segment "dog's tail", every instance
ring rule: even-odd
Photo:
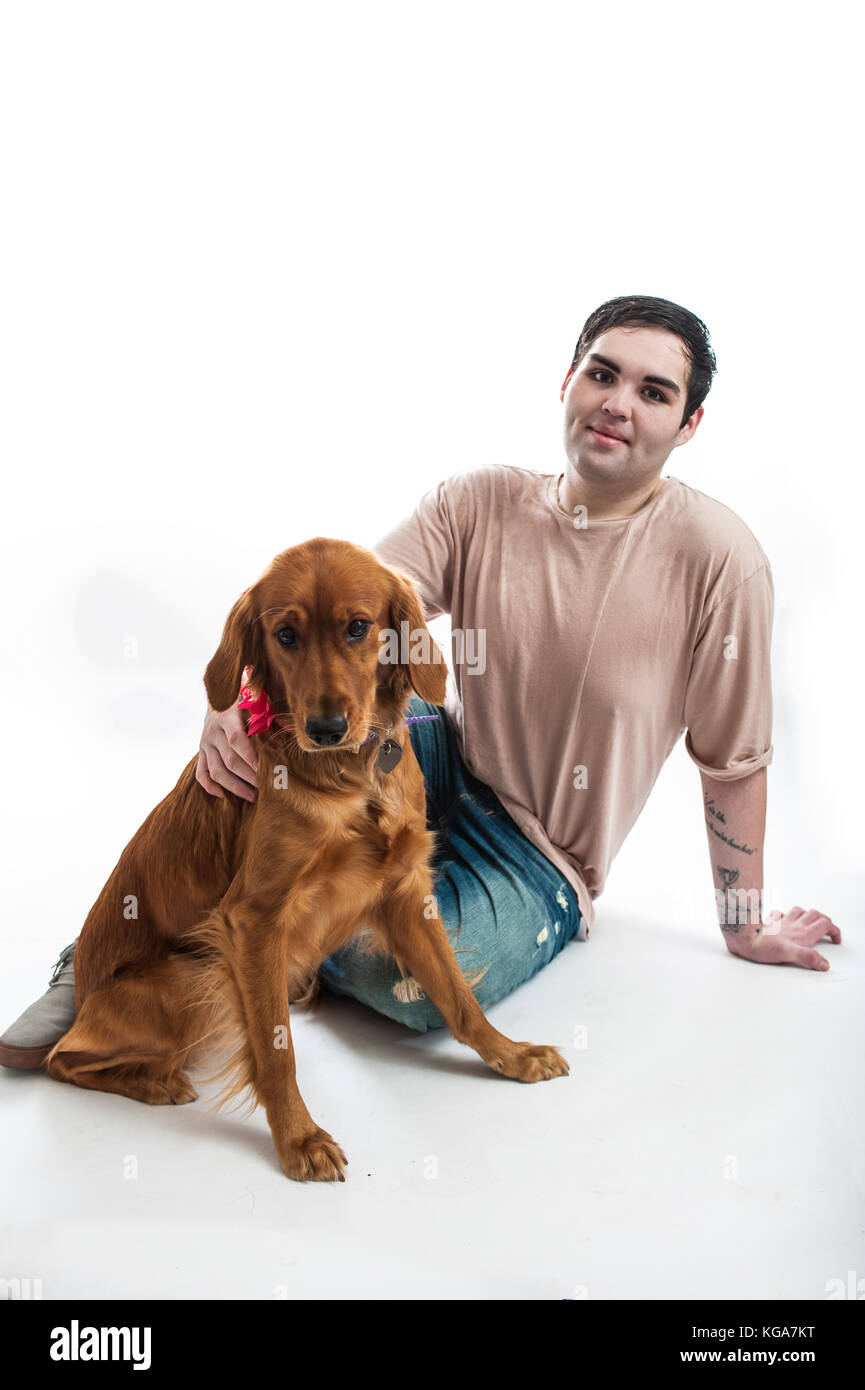
[[[218,908],[203,922],[196,925],[195,937],[201,967],[191,983],[188,1006],[207,1022],[189,1057],[189,1064],[204,1084],[215,1083],[218,1089],[212,1101],[213,1110],[242,1107],[250,1114],[258,1102],[255,1089],[255,1058],[248,1036],[243,1005],[236,981],[234,940],[231,925]]]
[[[251,1113],[257,1105],[255,1056],[249,1037],[244,1005],[237,983],[236,948],[232,924],[218,907],[195,930],[195,951],[201,965],[190,983],[187,1007],[204,1020],[203,1031],[189,1052],[189,1063],[203,1082],[218,1084],[212,1105],[215,1110],[242,1108],[246,1114]],[[320,1006],[320,983],[316,972],[307,982],[294,988],[295,997],[287,1000],[291,1007],[312,1012]]]

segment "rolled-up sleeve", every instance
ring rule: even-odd
[[[384,562],[409,574],[416,582],[422,601],[426,621],[451,612],[456,548],[456,537],[448,502],[446,480],[423,495],[414,511],[372,547],[374,551]]]
[[[722,781],[742,779],[772,762],[771,641],[775,591],[767,562],[716,604],[705,620],[694,650],[684,709],[685,747],[690,757],[705,775]]]

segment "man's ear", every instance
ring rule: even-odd
[[[383,645],[379,658],[391,674],[389,680],[394,697],[401,704],[411,688],[424,700],[438,706],[444,705],[446,691],[447,667],[440,649],[427,628],[418,592],[412,579],[401,571],[389,567],[394,581],[390,604],[390,622],[395,638]]]
[[[244,593],[233,606],[226,621],[221,642],[206,668],[204,680],[208,700],[212,710],[225,711],[236,702],[244,669],[248,664],[254,668],[253,684],[260,686],[263,680],[261,635],[254,587]]]
[[[704,414],[704,407],[701,406],[694,411],[681,427],[679,432],[682,437],[677,440],[673,447],[678,447],[687,442],[693,437]]]

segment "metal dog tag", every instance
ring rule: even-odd
[[[386,773],[390,772],[398,765],[402,756],[402,748],[395,740],[387,739],[383,744],[375,760],[375,766],[380,770]]]

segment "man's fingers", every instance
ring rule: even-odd
[[[792,963],[808,969],[825,971],[830,968],[829,961],[813,948],[792,944]]]
[[[766,919],[766,930],[768,935],[780,930],[783,934],[785,924],[795,929],[795,936],[811,944],[815,943],[827,936],[835,944],[841,944],[841,932],[837,925],[825,914],[816,909],[805,910],[798,906],[793,908],[785,915],[776,910],[769,913]]]
[[[257,766],[254,746],[245,729],[240,711],[236,709],[220,713],[210,710],[206,716],[200,746],[200,755],[196,770],[196,778],[207,791],[214,795],[221,795],[214,787],[220,787],[251,802],[256,801]]]
[[[254,787],[256,780],[256,774],[251,763],[238,752],[234,748],[222,734],[216,734],[214,738],[214,746],[225,768],[239,779]]]
[[[224,731],[219,725],[215,725],[210,732],[210,742],[205,743],[204,750],[208,758],[208,766],[211,777],[225,788],[251,801],[255,801],[256,775],[251,766],[230,743]],[[254,749],[244,731],[241,735],[250,745],[254,761]]]
[[[251,739],[242,726],[236,729],[231,729],[227,735],[227,741],[234,754],[241,760],[255,773],[258,766],[255,749]]]
[[[840,944],[841,937],[840,930],[828,916],[818,910],[809,910],[799,921],[798,926],[803,927],[809,927],[811,938],[815,942],[828,935],[833,943]]]
[[[230,771],[222,761],[218,760],[218,754],[209,764],[208,768],[211,778],[225,789],[251,802],[256,800],[256,790],[246,780]]]
[[[220,756],[227,767],[243,780],[255,784],[257,767],[255,748],[244,727],[239,711],[233,711],[214,722],[210,731],[211,741],[219,751]]]
[[[224,794],[213,781],[209,774],[205,757],[201,751],[196,769],[196,779],[207,792],[222,799],[225,799]]]
[[[827,936],[836,944],[840,944],[840,929],[824,914],[817,913],[809,923],[806,917],[800,925],[808,925],[811,940],[815,943]]]

